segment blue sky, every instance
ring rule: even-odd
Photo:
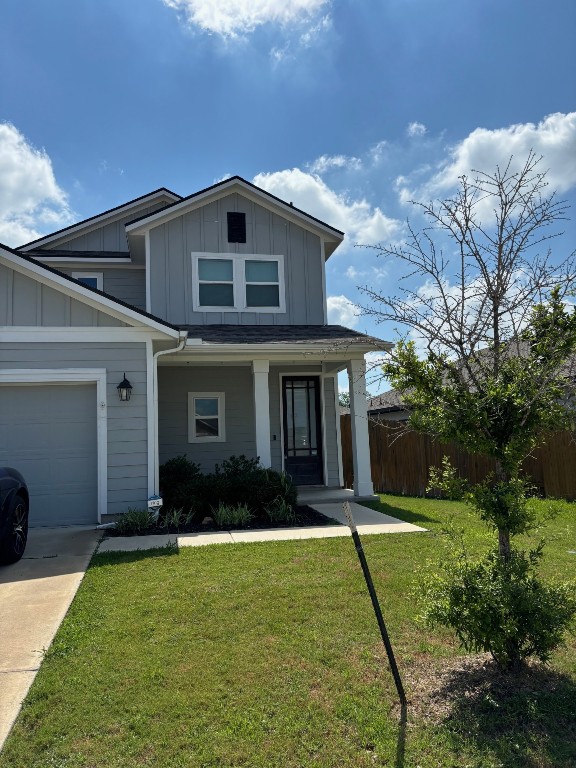
[[[9,0],[3,3],[0,28],[0,240],[14,246],[164,185],[185,196],[231,174],[241,175],[348,233],[348,239],[329,261],[327,279],[331,320],[392,338],[392,329],[375,327],[370,319],[356,316],[352,304],[362,301],[357,286],[367,283],[388,292],[397,277],[393,269],[353,243],[397,240],[411,211],[406,198],[449,195],[458,174],[474,168],[489,170],[512,155],[523,158],[530,148],[543,155],[551,183],[573,204],[576,200],[576,6],[573,0],[224,0],[63,0],[53,3]],[[574,220],[556,246],[565,252],[574,248]]]

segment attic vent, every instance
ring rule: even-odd
[[[228,243],[246,243],[246,214],[241,212],[227,212],[228,238]]]

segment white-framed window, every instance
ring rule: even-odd
[[[87,286],[101,290],[103,290],[103,273],[99,272],[72,272],[72,277]]]
[[[197,252],[192,254],[193,277],[194,283],[193,299],[194,311],[214,311],[285,312],[284,256],[280,255],[238,254],[220,254]]]
[[[225,442],[225,396],[223,392],[188,392],[188,443],[212,442]]]

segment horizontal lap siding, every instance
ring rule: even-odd
[[[158,367],[159,430],[159,445],[160,463],[184,453],[191,460],[200,464],[203,471],[213,471],[215,464],[233,455],[245,455],[251,458],[256,458],[252,373],[249,366],[221,367]],[[225,392],[225,425],[226,441],[215,443],[188,443],[188,396],[188,392]]]
[[[320,238],[299,226],[237,194],[232,194],[150,230],[151,268],[151,312],[172,322],[186,324],[324,324],[323,271]],[[286,313],[220,312],[193,312],[192,252],[284,255],[286,302]],[[246,244],[227,243],[227,215],[229,211],[246,212]]]
[[[108,452],[108,513],[113,514],[125,511],[130,507],[143,507],[147,498],[147,465],[146,352],[144,343],[108,344],[45,343],[41,344],[0,344],[0,370],[21,369],[105,368],[107,372]],[[131,399],[128,403],[120,403],[116,389],[125,372],[133,387]]]

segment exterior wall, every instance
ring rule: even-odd
[[[58,291],[44,285],[38,281],[0,264],[0,326],[89,327],[112,327],[124,326],[122,322]]]
[[[93,264],[74,268],[67,267],[63,268],[57,267],[61,272],[70,276],[74,273],[103,273],[103,291],[114,297],[130,304],[138,309],[146,310],[146,288],[145,269],[107,268],[97,264]]]
[[[144,205],[140,207],[131,208],[130,213],[102,226],[95,226],[91,231],[71,235],[68,239],[58,240],[46,246],[46,250],[54,249],[76,251],[129,251],[125,230],[125,224],[143,216],[150,214],[165,207],[168,203],[158,202],[153,205]]]
[[[249,366],[213,367],[158,366],[159,450],[160,464],[173,457],[184,454],[191,460],[200,464],[203,471],[212,472],[216,464],[233,455],[245,455],[250,458],[256,458],[252,373]],[[225,442],[200,444],[188,442],[188,392],[225,392]]]
[[[150,253],[151,313],[177,324],[324,324],[323,264],[320,238],[238,194],[232,194],[150,230]],[[286,313],[221,312],[193,312],[192,252],[284,255]],[[247,240],[245,244],[227,243],[227,215],[228,211],[246,212]]]
[[[191,460],[199,464],[204,472],[213,471],[215,464],[233,455],[245,455],[251,458],[256,457],[253,393],[253,377],[251,367],[246,365],[218,367],[159,366],[158,373],[159,396],[159,452],[160,464],[176,456],[184,454]],[[202,444],[188,442],[188,392],[225,392],[225,419],[226,441]],[[321,365],[295,366],[289,364],[269,367],[271,451],[272,467],[278,471],[282,470],[282,435],[281,374],[308,374],[321,376]],[[331,486],[339,486],[338,463],[338,452],[333,377],[325,377],[322,388],[325,446],[325,459],[324,464],[328,471],[325,483]]]
[[[145,505],[148,494],[147,411],[146,347],[144,343],[101,344],[91,343],[23,343],[19,344],[1,343],[0,348],[0,370],[17,369],[105,368],[107,372],[108,460],[108,514],[122,513],[130,507],[141,507]],[[116,389],[117,385],[122,379],[125,371],[134,388],[129,403],[120,403]]]

